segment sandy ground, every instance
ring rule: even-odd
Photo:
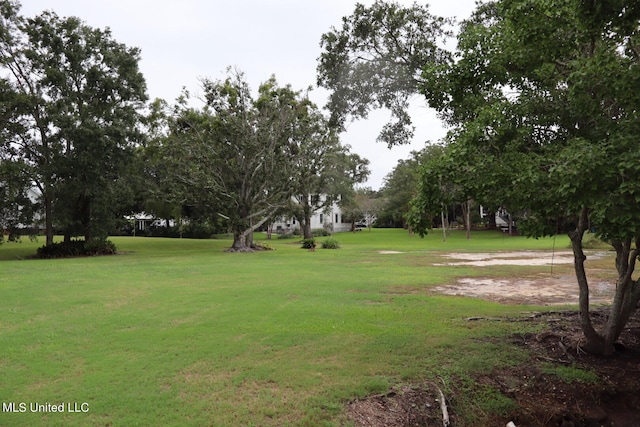
[[[435,287],[434,291],[449,295],[457,295],[480,298],[507,304],[555,305],[578,304],[578,286],[574,276],[556,276],[536,279],[494,279],[462,278],[454,285]],[[590,284],[590,303],[595,304],[611,303],[616,284],[602,281]]]
[[[550,273],[533,278],[460,278],[456,284],[436,287],[434,291],[450,295],[457,295],[480,298],[507,304],[560,305],[578,303],[578,287],[574,275],[554,275]],[[558,252],[554,253],[530,251],[521,252],[489,253],[449,253],[442,256],[446,261],[433,264],[439,266],[468,266],[483,267],[505,265],[537,266],[569,264],[573,264],[573,254],[569,252]],[[591,302],[595,304],[611,303],[616,283],[604,281],[590,282]],[[591,259],[603,256],[602,252],[589,254]]]
[[[523,251],[519,252],[489,253],[451,253],[444,255],[444,258],[458,260],[454,262],[439,263],[433,264],[439,266],[477,266],[479,267],[501,265],[512,265],[535,266],[569,264],[573,263],[573,256],[572,252],[557,252],[553,253],[534,251]]]

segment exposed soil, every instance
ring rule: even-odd
[[[350,402],[347,409],[349,419],[357,426],[365,426],[378,427],[387,426],[391,427],[402,426],[442,426],[442,416],[435,388],[426,386],[418,386],[412,387],[406,386],[399,389],[392,389],[388,393],[371,396],[367,398]]]
[[[505,304],[548,305],[559,305],[578,304],[577,282],[575,276],[569,275],[544,276],[525,278],[459,278],[457,284],[433,288],[434,292],[480,298]],[[595,304],[611,303],[615,290],[615,285],[614,281],[601,280],[597,281],[591,280],[590,285],[590,303]]]
[[[518,427],[527,426],[562,427],[640,427],[640,313],[636,312],[618,341],[616,354],[608,358],[585,354],[579,345],[583,339],[576,311],[561,311],[502,320],[475,318],[466,320],[472,322],[508,321],[519,322],[536,322],[543,332],[535,334],[520,334],[507,338],[508,344],[527,350],[531,356],[528,364],[496,370],[489,375],[476,376],[475,381],[480,386],[490,387],[516,403],[518,409],[502,415],[484,414],[484,421],[471,423],[457,411],[457,402],[462,392],[462,385],[449,385],[445,405],[451,426],[477,427],[514,425]],[[385,393],[349,402],[346,409],[347,416],[355,426],[379,427],[444,426],[440,395],[441,383],[435,379],[429,383],[397,388]],[[436,288],[436,292],[482,298],[509,304],[572,304],[577,302],[577,287],[574,276],[491,279],[461,279],[457,284]],[[490,261],[489,265],[500,259],[515,262],[534,260],[532,265],[546,265],[539,259],[549,256],[545,254],[522,253],[515,257],[513,253],[508,257],[488,257],[477,259],[463,259],[454,256],[456,263]],[[597,375],[597,381],[566,381],[549,371],[552,367],[575,367]],[[592,284],[597,302],[608,302],[614,285],[603,281]],[[597,328],[606,321],[607,309],[603,307],[593,314],[593,322]]]
[[[500,265],[510,265],[533,266],[569,264],[573,263],[573,256],[572,252],[563,251],[559,252],[529,251],[522,251],[518,252],[473,253],[448,253],[443,255],[443,258],[457,260],[433,264],[437,266],[476,266],[480,267]],[[603,255],[598,253],[593,253],[588,256],[593,259]]]
[[[476,422],[470,425],[456,410],[456,391],[446,397],[446,406],[451,426],[505,426],[511,421],[516,427],[529,426],[560,427],[638,427],[640,423],[640,317],[637,312],[618,343],[618,351],[613,357],[607,358],[588,355],[578,349],[583,335],[578,324],[577,313],[568,311],[541,314],[525,319],[510,319],[514,321],[541,322],[545,327],[544,331],[536,334],[515,335],[509,338],[510,344],[527,349],[531,353],[530,362],[524,365],[497,370],[488,375],[478,376],[474,379],[478,384],[491,387],[515,402],[519,408],[506,415],[490,415],[480,424]],[[347,416],[356,426],[379,427],[443,426],[443,415],[440,403],[438,381],[430,383],[393,389],[388,392],[353,401],[347,405]],[[569,366],[587,370],[597,375],[598,382],[564,381],[548,371],[547,366]],[[605,313],[594,316],[596,323],[603,322],[606,317]]]
[[[459,278],[457,284],[435,287],[432,291],[452,295],[457,295],[480,298],[506,304],[549,305],[578,304],[578,290],[575,275],[571,274],[557,274],[543,273],[530,277],[492,278]],[[485,267],[507,265],[530,266],[554,266],[568,265],[573,263],[573,256],[571,252],[560,252],[522,251],[520,252],[488,253],[451,253],[443,255],[447,262],[434,263],[438,266],[462,266]],[[612,280],[592,278],[590,282],[590,300],[592,304],[602,304],[611,302],[615,288],[615,284]],[[589,260],[596,260],[604,256],[604,252],[593,252],[589,254]]]

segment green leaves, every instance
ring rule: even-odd
[[[448,20],[431,15],[427,7],[415,4],[408,8],[378,0],[369,7],[358,4],[351,16],[343,18],[342,29],[335,29],[323,35],[320,42],[323,52],[319,58],[318,73],[318,85],[329,89],[331,93],[328,107],[331,112],[331,124],[341,129],[348,118],[366,118],[371,109],[386,108],[391,111],[392,121],[383,128],[378,140],[390,146],[408,142],[413,134],[411,119],[407,113],[410,97],[418,92],[421,68],[428,64],[436,64],[446,61],[448,54],[437,45],[448,34]]]
[[[147,99],[144,79],[138,69],[140,51],[116,42],[109,31],[91,28],[77,18],[61,18],[51,11],[29,19],[18,16],[18,4],[2,2],[6,33],[0,39],[0,65],[7,75],[9,90],[14,92],[9,109],[13,114],[4,127],[7,132],[2,142],[23,162],[43,201],[48,245],[52,243],[54,215],[59,228],[66,234],[83,234],[89,241],[92,235],[104,236],[109,231],[121,201],[124,169],[131,158],[131,145],[141,139],[138,129],[139,110]]]
[[[630,142],[637,134],[639,99],[636,89],[639,82],[635,39],[637,30],[638,17],[620,3],[610,2],[606,8],[584,9],[584,4],[576,1],[535,0],[519,1],[505,0],[480,6],[472,18],[463,24],[455,62],[438,66],[427,64],[424,69],[422,91],[430,102],[454,128],[450,136],[451,144],[447,149],[452,163],[476,178],[466,188],[473,197],[485,203],[500,204],[524,218],[531,236],[566,230],[584,207],[588,208],[592,225],[603,235],[630,234],[638,223],[636,194],[640,190],[633,165],[637,149]],[[635,20],[637,26],[623,25]]]
[[[306,96],[288,86],[280,86],[273,76],[258,88],[257,96],[253,95],[241,72],[230,70],[224,81],[202,80],[206,105],[199,109],[187,106],[186,93],[183,105],[175,106],[176,116],[170,119],[169,127],[171,131],[161,149],[165,154],[159,157],[168,163],[167,170],[180,184],[172,188],[176,199],[192,205],[208,207],[210,211],[224,218],[234,233],[234,248],[239,250],[251,245],[249,241],[251,233],[288,205],[293,196],[308,200],[315,194],[324,194],[328,197],[310,207],[316,209],[334,201],[337,195],[355,182],[363,180],[367,176],[366,162],[343,147],[319,110]]]

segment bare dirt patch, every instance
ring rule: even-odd
[[[457,295],[484,299],[505,304],[552,305],[578,304],[578,286],[574,276],[566,275],[549,277],[515,278],[459,278],[456,284],[436,287],[432,291],[449,295]],[[590,281],[591,296],[590,301],[594,304],[611,303],[615,287],[614,281]]]
[[[446,405],[451,427],[464,427],[505,426],[511,421],[515,426],[570,427],[637,427],[640,422],[640,318],[637,312],[629,323],[618,344],[618,352],[612,357],[607,358],[588,355],[578,349],[582,336],[576,312],[567,311],[541,314],[525,319],[504,319],[503,321],[536,322],[543,326],[543,331],[536,334],[518,334],[504,339],[515,347],[525,348],[530,354],[530,361],[523,365],[502,368],[488,374],[473,377],[478,386],[490,387],[513,401],[516,409],[507,414],[475,414],[477,420],[472,423],[465,421],[468,417],[458,411],[457,402],[469,387],[454,386],[447,396]],[[346,408],[347,417],[357,427],[443,426],[443,418],[436,383],[394,388],[388,392],[349,402]],[[555,368],[581,369],[595,375],[595,382],[561,378],[553,372]],[[606,320],[606,311],[594,316],[596,325]]]
[[[431,426],[442,425],[442,416],[438,405],[437,396],[432,389],[428,389],[423,386],[405,386],[395,389],[391,389],[387,393],[374,395],[367,398],[350,402],[347,407],[347,413],[350,420],[357,426],[369,426],[373,427],[384,426],[392,427],[401,426]]]
[[[498,339],[516,347],[525,349],[530,355],[528,363],[495,370],[488,375],[477,375],[472,378],[479,387],[489,387],[514,402],[515,409],[506,414],[489,414],[481,412],[472,415],[476,421],[468,422],[469,414],[460,413],[458,402],[467,398],[468,383],[449,386],[446,403],[451,426],[468,427],[505,426],[511,421],[515,426],[570,427],[640,427],[640,313],[636,311],[618,342],[616,355],[607,358],[586,354],[580,347],[583,337],[576,310],[535,314],[525,318],[509,319],[484,319],[472,318],[467,321],[491,322],[496,321],[533,322],[541,332],[534,334],[520,334]],[[443,417],[438,396],[438,382],[435,378],[432,383],[400,386],[388,392],[349,402],[346,408],[347,417],[357,427],[443,426]],[[519,278],[462,278],[455,284],[434,288],[434,292],[486,299],[505,304],[526,304],[539,305],[576,304],[578,300],[578,289],[575,277],[565,268],[562,274],[540,274]],[[481,267],[503,265],[553,265],[570,264],[574,261],[570,253],[519,252],[499,254],[448,254],[445,261],[437,265],[461,265]],[[602,272],[595,270],[587,270],[592,292],[591,303],[609,303],[615,284],[600,278]],[[583,380],[558,375],[563,369],[587,371],[595,380]],[[607,318],[608,308],[603,307],[593,314],[594,327],[601,328]],[[590,253],[590,259],[601,257],[605,253]]]
[[[543,314],[535,321],[547,323],[547,327],[542,333],[511,336],[512,344],[528,349],[533,358],[530,365],[504,369],[478,379],[494,386],[517,402],[521,410],[510,417],[517,426],[586,426],[626,427],[639,426],[640,420],[640,315],[636,312],[616,345],[617,353],[610,358],[588,355],[579,349],[584,337],[579,326],[577,311]],[[549,373],[548,367],[574,367],[591,372],[597,376],[597,382],[572,381],[568,383]],[[594,314],[595,327],[601,327],[607,318],[607,309]]]
[[[578,287],[575,277],[569,274],[561,275],[539,274],[531,277],[491,278],[459,278],[456,284],[436,287],[432,291],[449,295],[456,295],[486,299],[505,304],[555,305],[578,304]],[[511,265],[528,266],[562,265],[573,263],[573,256],[571,252],[558,252],[522,251],[522,252],[488,253],[453,253],[442,256],[457,261],[433,264],[441,266],[472,266],[481,267]],[[595,304],[611,303],[616,284],[611,280],[590,280],[591,302]],[[597,259],[603,257],[605,253],[591,253],[588,258]]]
[[[538,266],[552,265],[573,264],[573,256],[572,252],[566,251],[557,252],[535,251],[520,251],[518,252],[473,253],[450,253],[443,255],[443,258],[457,260],[433,264],[437,266],[476,266],[481,267],[503,265]],[[604,255],[601,253],[591,253],[589,258],[596,259]]]

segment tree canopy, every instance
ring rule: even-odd
[[[369,176],[368,160],[362,158],[358,155],[350,152],[350,147],[341,144],[338,134],[329,126],[328,121],[317,107],[312,104],[307,104],[302,115],[298,117],[294,142],[296,146],[296,154],[293,181],[291,185],[294,189],[290,210],[302,225],[302,233],[305,239],[313,238],[311,227],[311,218],[314,213],[328,209],[335,203],[339,203],[349,194],[353,191],[353,186],[364,181]]]
[[[137,127],[139,112],[147,98],[145,80],[137,68],[141,52],[113,40],[110,31],[91,28],[75,17],[60,18],[53,12],[45,12],[33,18],[19,16],[19,4],[4,0],[1,5],[3,30],[0,34],[0,66],[5,73],[3,88],[12,94],[11,103],[6,104],[12,113],[4,117],[6,130],[2,138],[4,160],[16,159],[40,193],[44,210],[47,245],[52,244],[54,223],[67,234],[82,234],[87,241],[94,237],[105,238],[112,224],[113,208],[117,206],[119,178],[131,145],[138,137]]]
[[[439,64],[447,59],[448,53],[438,46],[438,41],[449,32],[451,21],[431,14],[426,6],[415,5],[405,8],[396,3],[378,0],[368,7],[358,3],[352,15],[343,18],[341,29],[333,28],[321,37],[322,54],[319,59],[317,84],[330,90],[330,99],[327,107],[331,111],[331,124],[342,128],[348,119],[366,118],[372,109],[383,108],[390,110],[393,118],[381,130],[378,140],[390,146],[409,142],[413,134],[413,128],[408,110],[410,99],[418,93],[423,80],[421,73],[426,64]]]
[[[421,93],[450,128],[444,155],[423,167],[419,196],[414,203],[413,225],[424,234],[431,225],[427,217],[438,210],[454,190],[457,199],[474,200],[495,208],[502,207],[519,216],[519,232],[535,237],[566,231],[572,239],[580,296],[581,320],[589,351],[608,354],[640,298],[640,283],[632,278],[640,244],[638,136],[640,95],[640,6],[621,0],[590,2],[578,0],[499,0],[480,3],[472,17],[461,24],[455,51],[445,51],[446,21],[430,15],[427,6],[414,5],[406,7],[378,1],[370,7],[358,5],[352,15],[343,19],[343,28],[323,35],[318,82],[331,90],[330,108],[338,125],[347,117],[365,117],[370,108],[384,106],[391,109],[402,124],[406,98],[413,90]],[[589,314],[589,288],[584,269],[583,235],[590,230],[612,243],[617,252],[618,287],[608,325],[601,332],[593,329]],[[406,139],[406,131],[392,127],[393,138],[381,138],[391,143]]]
[[[614,343],[640,298],[640,283],[632,278],[638,253],[631,246],[640,243],[639,188],[637,137],[640,124],[638,113],[640,98],[636,89],[640,80],[640,38],[639,34],[640,8],[614,1],[598,6],[594,3],[577,1],[503,0],[480,5],[472,18],[464,23],[458,39],[458,50],[449,63],[425,67],[423,93],[449,124],[455,126],[447,160],[464,166],[479,184],[468,187],[467,192],[480,200],[499,204],[519,215],[519,232],[535,237],[566,231],[571,238],[580,293],[581,320],[587,341],[586,348],[596,353],[611,354]],[[590,230],[613,245],[617,252],[618,286],[609,322],[603,331],[592,328],[589,312],[589,287],[584,268],[583,235]],[[423,194],[436,194],[425,187]],[[429,171],[425,171],[424,180],[429,180]]]
[[[306,216],[332,203],[368,176],[367,161],[340,143],[336,129],[303,92],[278,84],[274,77],[263,83],[254,95],[240,72],[230,72],[224,80],[202,79],[203,107],[193,107],[193,99],[186,90],[172,108],[162,99],[147,105],[145,80],[139,71],[140,51],[116,42],[108,29],[94,29],[75,17],[60,17],[50,10],[32,18],[21,16],[19,2],[12,0],[0,0],[0,201],[2,228],[31,226],[31,221],[43,219],[47,246],[52,246],[54,232],[64,234],[66,241],[81,234],[86,241],[105,238],[125,215],[147,209],[174,218],[185,215],[229,226],[235,233],[233,248],[240,251],[253,246],[252,232],[294,199]],[[210,219],[215,215],[224,221]]]
[[[420,181],[420,176],[419,172],[424,161],[429,161],[432,157],[440,154],[441,150],[441,146],[437,145],[430,145],[418,151],[412,151],[409,159],[400,159],[392,171],[385,176],[380,192],[384,201],[380,216],[377,222],[383,226],[402,227],[407,227],[410,204],[413,199],[418,195],[418,189]]]
[[[204,105],[200,108],[191,107],[187,93],[169,117],[169,133],[162,143],[160,158],[165,164],[165,170],[178,184],[171,190],[181,202],[208,207],[210,211],[224,218],[235,236],[231,250],[242,251],[254,249],[253,232],[295,202],[295,211],[308,220],[312,213],[335,200],[339,194],[368,175],[367,162],[340,144],[336,134],[327,124],[327,120],[305,94],[288,86],[280,86],[274,77],[260,85],[255,97],[241,72],[229,69],[228,78],[221,80],[203,79]]]

